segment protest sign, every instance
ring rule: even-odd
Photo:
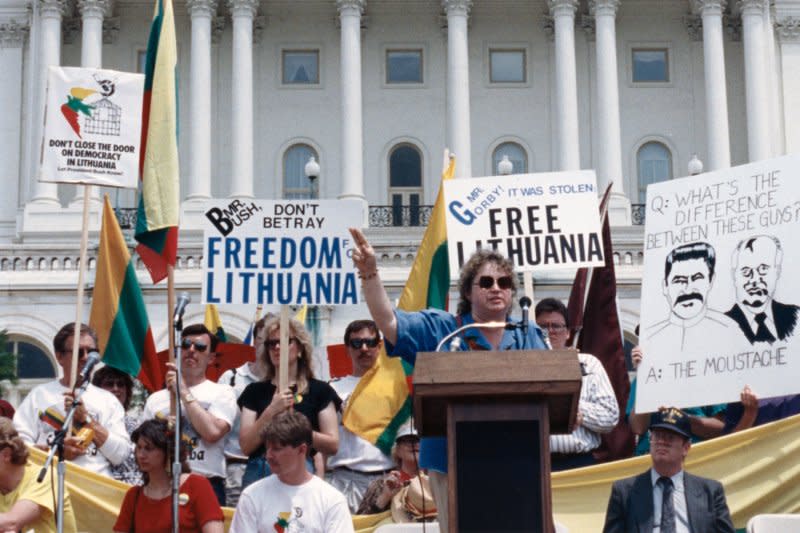
[[[600,266],[604,264],[595,174],[592,170],[448,180],[444,182],[447,235],[451,275],[457,276],[462,266],[477,249],[494,249],[512,261],[518,270],[539,272],[591,266]]]
[[[355,200],[210,200],[205,212],[202,301],[208,304],[354,305],[359,302],[360,284],[351,258],[352,244],[348,228],[361,227],[363,220],[363,204]]]
[[[797,322],[800,311],[800,286],[789,268],[800,260],[800,246],[796,237],[800,231],[800,157],[795,155],[759,162],[648,186],[641,307],[641,342],[645,357],[638,370],[636,411],[649,412],[661,406],[690,407],[738,400],[745,383],[761,398],[800,392]]]
[[[39,181],[136,188],[138,184],[144,75],[91,68],[57,67],[51,66],[48,70],[48,83],[46,101],[45,120],[40,163]]]

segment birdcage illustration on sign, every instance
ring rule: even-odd
[[[91,116],[85,119],[85,132],[90,134],[109,135],[119,136],[121,127],[121,107],[113,103],[107,98],[103,98],[95,104]]]

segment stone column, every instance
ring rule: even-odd
[[[230,198],[253,198],[253,170],[254,164],[253,141],[253,63],[252,58],[253,36],[253,22],[258,6],[258,0],[228,0],[232,16],[233,36],[232,42],[233,50],[233,83],[231,99],[232,117],[232,141],[233,149],[231,171],[231,183]]]
[[[41,40],[40,38],[39,70],[36,104],[33,116],[34,132],[33,141],[35,158],[33,178],[34,182],[34,197],[30,202],[34,204],[48,204],[54,206],[59,206],[57,184],[38,182],[38,164],[41,142],[43,134],[43,122],[45,95],[47,83],[48,67],[52,65],[56,66],[60,65],[61,45],[61,29],[62,17],[66,14],[67,6],[67,0],[39,0]]]
[[[776,17],[779,43],[778,51],[782,74],[780,88],[783,103],[782,118],[785,131],[784,136],[785,152],[790,154],[800,152],[800,123],[797,119],[800,114],[800,77],[792,74],[800,71],[800,17],[790,14],[780,14]]]
[[[769,91],[767,85],[765,62],[767,58],[764,35],[764,20],[763,13],[765,0],[740,0],[739,5],[741,10],[744,51],[746,98],[746,107],[748,142],[748,157],[751,162],[769,158],[771,153],[771,139],[769,129]]]
[[[447,126],[448,144],[451,151],[456,157],[456,177],[472,177],[471,162],[471,143],[468,32],[468,17],[473,0],[441,0],[447,19]]]
[[[191,20],[190,101],[189,105],[191,125],[189,134],[190,156],[190,168],[187,201],[202,201],[211,197],[211,130],[210,126],[211,108],[211,23],[217,7],[215,0],[188,0],[187,5]]]
[[[558,153],[557,170],[575,170],[580,169],[580,156],[577,93],[575,47],[574,33],[575,15],[578,4],[578,0],[548,0],[551,15],[554,21],[556,96],[556,113]]]
[[[0,167],[0,183],[3,183],[3,193],[0,197],[0,237],[12,239],[15,232],[17,209],[18,205],[26,200],[24,192],[20,195],[20,170],[24,166],[20,164],[22,122],[20,110],[23,98],[23,49],[29,30],[27,24],[28,16],[22,5],[16,13],[7,14],[14,18],[0,17],[0,70],[3,74],[0,78],[0,101],[12,103],[10,108],[18,111],[4,116],[0,123],[0,159],[3,163]]]
[[[730,167],[730,147],[726,79],[723,39],[722,16],[727,0],[699,0],[698,6],[702,18],[706,104],[707,155],[708,170],[715,170]]]
[[[361,74],[361,16],[366,4],[366,0],[336,0],[336,5],[339,13],[341,29],[340,34],[341,115],[341,180],[342,188],[338,198],[364,200],[363,165],[362,79]]]
[[[102,68],[103,24],[104,17],[108,14],[110,7],[109,0],[78,0],[77,4],[81,15],[82,26],[81,67]],[[82,205],[84,191],[87,187],[77,184],[74,198],[72,202],[72,207],[78,207]],[[90,199],[99,205],[100,201],[99,187],[88,187],[90,194]]]

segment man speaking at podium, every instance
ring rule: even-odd
[[[354,240],[353,260],[361,278],[364,297],[373,318],[384,336],[387,354],[401,357],[413,366],[418,352],[433,352],[441,340],[465,325],[476,324],[454,337],[447,347],[451,351],[490,350],[522,350],[547,348],[543,334],[535,322],[529,321],[524,328],[484,327],[480,325],[493,322],[506,324],[517,288],[517,278],[511,262],[497,252],[490,250],[479,250],[463,265],[458,282],[459,300],[456,316],[436,308],[417,312],[406,312],[394,309],[380,279],[375,252],[360,230],[350,229]],[[420,452],[420,467],[429,470],[431,484],[437,506],[440,531],[448,531],[447,502],[447,449],[446,438],[422,438]]]

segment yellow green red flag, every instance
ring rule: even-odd
[[[227,342],[227,336],[224,330],[218,310],[215,304],[206,304],[204,319],[204,324],[209,331],[217,337],[220,342]]]
[[[104,200],[103,218],[90,316],[90,324],[96,331],[98,338],[98,347],[104,363],[139,379],[147,389],[153,391],[161,387],[162,379],[154,341],[140,286],[128,248],[107,195]]]
[[[410,393],[410,384],[413,367],[401,358],[389,357],[381,347],[377,362],[360,380],[353,392],[343,414],[343,423],[349,430],[374,444],[388,454],[394,442],[397,429],[410,417],[412,409]],[[407,311],[417,311],[429,308],[446,309],[450,282],[443,191],[441,185],[425,232],[398,305],[400,309]],[[455,170],[455,158],[451,156],[447,160],[442,176],[442,182],[453,178]]]

